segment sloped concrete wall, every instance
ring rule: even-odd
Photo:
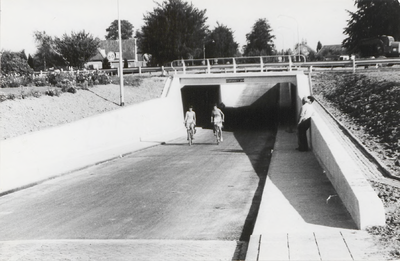
[[[370,226],[385,226],[385,211],[382,203],[365,177],[362,173],[360,169],[330,130],[328,125],[324,123],[318,114],[312,118],[311,129],[312,129],[311,138],[313,151],[319,161],[324,167],[328,177],[359,229],[364,229]]]
[[[0,193],[14,190],[53,177],[134,151],[139,148],[159,143],[180,135],[186,135],[182,117],[182,104],[179,95],[171,95],[171,97],[156,99],[136,105],[129,106],[67,124],[5,140],[0,142]]]
[[[326,122],[322,121],[320,116],[317,111],[313,117],[309,135],[309,139],[313,152],[323,168],[326,170],[327,176],[337,192],[359,229],[364,229],[369,226],[381,226],[385,225],[385,211],[382,203],[368,182],[355,162],[352,161],[347,152],[340,143],[330,129]],[[310,95],[309,83],[306,75],[297,75],[297,116],[301,107],[301,99],[305,96]],[[316,103],[314,106],[318,106]]]

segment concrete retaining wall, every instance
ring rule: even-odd
[[[104,161],[132,151],[139,148],[153,145],[181,135],[186,135],[183,123],[182,108],[182,103],[179,95],[171,95],[171,97],[156,99],[136,105],[129,106],[67,124],[5,140],[0,142],[0,193],[4,193],[48,179],[68,172]]]
[[[385,225],[385,211],[382,203],[357,165],[351,158],[332,132],[326,122],[322,121],[317,112],[312,118],[312,124],[310,129],[309,138],[313,152],[323,168],[324,168],[328,177],[359,229],[364,229],[369,226],[378,226]],[[310,95],[309,83],[306,75],[297,75],[297,116],[301,107],[301,101],[302,97]]]
[[[311,130],[311,141],[314,154],[326,171],[328,177],[359,229],[364,229],[369,226],[385,226],[385,211],[382,203],[365,177],[357,165],[348,154],[346,150],[340,144],[329,128],[322,120],[318,114],[312,117]]]

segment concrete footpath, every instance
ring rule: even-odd
[[[356,230],[356,226],[320,165],[312,151],[304,152],[297,151],[297,137],[295,132],[291,133],[283,129],[279,129],[277,135],[267,180],[265,185],[259,212],[246,257],[246,261],[283,260],[387,260],[384,251],[376,245],[377,239],[370,235],[365,231]]]

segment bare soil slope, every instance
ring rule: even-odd
[[[38,98],[31,96],[24,99],[19,98],[21,91],[27,93],[34,90],[43,92],[49,87],[36,87],[12,88],[0,89],[0,93],[10,94],[11,93],[15,94],[16,99],[12,100],[7,100],[0,103],[0,139],[6,139],[18,136],[23,134],[40,130],[50,127],[75,121],[87,117],[108,111],[121,108],[120,103],[120,85],[108,84],[110,85],[97,85],[86,90],[81,89],[74,94],[66,92],[61,94],[59,97],[42,95]],[[160,97],[166,80],[166,77],[148,77],[143,79],[142,85],[136,87],[128,86],[124,86],[124,104],[127,106],[148,100]]]

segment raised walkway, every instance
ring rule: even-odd
[[[377,239],[370,235],[365,231],[357,230],[355,224],[339,198],[312,151],[302,152],[295,150],[297,146],[297,137],[295,132],[289,132],[282,128],[278,132],[260,208],[254,230],[249,245],[246,261],[285,260],[372,260],[386,260],[383,250],[376,245]]]

